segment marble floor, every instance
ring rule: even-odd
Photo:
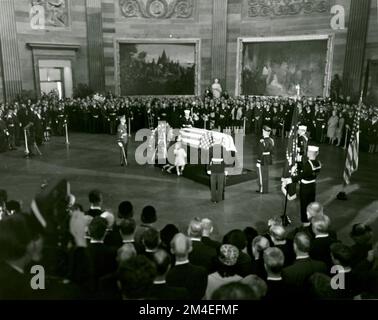
[[[34,194],[40,190],[41,184],[56,178],[67,178],[71,183],[71,188],[77,199],[84,207],[88,206],[87,194],[93,187],[102,190],[104,194],[104,207],[115,211],[120,201],[128,200],[133,203],[137,219],[144,205],[153,205],[158,212],[159,227],[172,222],[176,224],[184,231],[190,219],[197,216],[211,218],[215,223],[215,236],[219,237],[231,229],[253,226],[260,231],[264,229],[269,218],[282,214],[284,206],[284,197],[280,190],[280,179],[285,156],[285,141],[280,138],[276,138],[276,151],[270,177],[270,193],[265,195],[256,194],[256,179],[226,188],[226,199],[222,203],[214,204],[210,201],[210,192],[208,187],[182,177],[165,174],[152,165],[141,166],[136,163],[134,153],[140,142],[135,142],[133,137],[129,147],[129,166],[125,168],[120,167],[118,151],[114,136],[73,133],[70,137],[70,145],[66,147],[64,137],[52,137],[52,141],[40,147],[43,155],[28,159],[23,159],[23,148],[10,152],[0,154],[0,188],[7,189],[9,199],[21,199],[26,210]],[[348,201],[336,201],[336,194],[342,189],[342,175],[344,164],[345,150],[333,146],[321,145],[320,156],[323,166],[317,185],[317,199],[323,203],[340,238],[348,243],[350,241],[348,234],[352,225],[358,222],[367,222],[373,227],[377,241],[378,235],[378,154],[373,155],[360,152],[360,169],[352,176],[352,184],[347,187]],[[243,166],[254,171],[256,156],[256,139],[252,134],[245,137]],[[299,204],[297,200],[288,203],[288,214],[293,221],[291,228],[299,223]]]

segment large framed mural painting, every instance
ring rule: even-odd
[[[199,92],[199,40],[169,41],[160,40],[148,41],[144,40],[139,42],[135,40],[118,40],[116,51],[118,55],[116,59],[118,89],[120,94],[126,96],[147,96],[153,95],[162,96],[186,96],[197,95]]]
[[[269,37],[259,38],[238,38],[238,52],[236,90],[236,94],[247,95],[286,96],[295,96],[297,93],[296,85],[300,86],[301,95],[308,96],[320,96],[324,97],[329,96],[332,69],[333,46],[333,35],[307,35],[305,36]]]

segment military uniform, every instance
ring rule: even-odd
[[[118,126],[117,131],[117,141],[120,148],[120,160],[121,166],[127,165],[127,154],[128,140],[128,136],[127,125],[125,124],[120,123]]]
[[[274,140],[270,137],[264,137],[259,140],[258,149],[257,165],[259,178],[258,181],[259,190],[256,192],[263,193],[268,193],[269,189],[269,166],[272,165],[272,157],[274,149]],[[270,127],[268,131],[270,132]]]
[[[209,153],[211,160],[208,166],[207,171],[210,176],[211,197],[211,201],[215,203],[224,200],[225,178],[225,164],[223,156],[223,147],[218,144],[210,148]]]
[[[315,202],[316,198],[316,180],[317,176],[320,171],[321,167],[320,161],[316,160],[307,160],[303,165],[303,166],[299,171],[298,175],[292,178],[293,182],[300,182],[300,199],[301,221],[304,223],[308,222],[307,213],[307,207],[311,202]]]
[[[255,130],[255,134],[258,138],[260,136],[262,131],[263,115],[263,111],[261,107],[259,106],[255,106],[253,111],[254,125]]]

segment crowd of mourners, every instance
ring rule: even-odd
[[[273,136],[280,137],[288,136],[290,129],[293,112],[295,105],[299,105],[299,123],[307,126],[311,141],[319,144],[324,143],[334,144],[340,147],[345,147],[350,135],[358,102],[352,103],[349,97],[345,99],[330,99],[303,97],[298,100],[288,97],[245,96],[231,97],[225,92],[220,98],[213,98],[211,93],[208,89],[204,96],[198,97],[115,97],[111,93],[105,96],[95,95],[84,98],[68,98],[59,100],[56,94],[43,95],[37,102],[30,100],[0,105],[0,152],[12,150],[23,144],[24,130],[27,126],[30,139],[38,145],[49,140],[51,135],[64,135],[66,129],[79,132],[116,134],[120,116],[125,115],[131,131],[135,132],[143,128],[156,128],[159,120],[167,120],[172,128],[180,128],[185,119],[184,111],[189,109],[191,121],[194,127],[233,132],[240,130],[260,136],[264,125],[269,126],[273,131]],[[378,107],[363,105],[361,111],[360,134],[360,150],[372,153],[378,152]]]
[[[217,299],[284,301],[331,299],[365,299],[378,298],[378,244],[374,244],[372,229],[367,225],[360,223],[353,225],[350,230],[351,246],[340,241],[327,213],[320,203],[311,203],[307,209],[309,223],[296,228],[283,226],[280,218],[272,218],[266,222],[265,229],[246,226],[242,229],[234,229],[219,237],[214,237],[216,226],[207,216],[193,217],[183,229],[171,223],[159,229],[159,214],[153,206],[148,205],[143,208],[134,208],[131,202],[123,200],[113,214],[105,205],[102,192],[94,189],[88,193],[88,203],[85,207],[73,201],[74,197],[67,201],[67,239],[65,247],[57,243],[55,247],[30,214],[24,213],[20,202],[9,199],[5,190],[0,190],[0,299],[112,299],[180,300]],[[46,277],[35,282],[45,290],[33,290],[31,269],[35,264],[46,268]],[[55,267],[51,267],[51,261],[55,261]]]

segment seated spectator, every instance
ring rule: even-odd
[[[247,252],[251,259],[253,258],[252,247],[252,242],[254,238],[258,236],[258,232],[252,227],[246,227],[243,231],[246,237],[247,241]]]
[[[293,247],[296,257],[295,262],[290,266],[284,268],[282,272],[282,277],[287,287],[288,295],[292,298],[296,298],[301,300],[309,297],[309,291],[308,280],[310,276],[316,272],[327,274],[328,270],[327,265],[323,262],[312,259],[309,254],[311,243],[310,237],[306,233],[300,232],[295,235]]]
[[[117,271],[115,271],[100,278],[98,282],[98,290],[96,298],[103,300],[122,300],[121,294],[119,290],[118,282],[118,278]],[[132,258],[137,256],[137,254],[134,245],[131,243],[124,243],[117,251],[117,255],[116,259],[117,263],[117,267],[121,265]]]
[[[358,282],[359,275],[354,272],[351,267],[352,255],[351,249],[345,245],[339,242],[336,242],[330,245],[331,254],[331,258],[334,266],[337,266],[335,271],[340,275],[344,283],[342,290],[340,290],[340,296],[345,299],[351,299],[355,296],[361,293],[360,291],[361,287],[359,287]]]
[[[88,210],[86,214],[93,217],[100,216],[104,211],[102,208],[102,203],[103,199],[101,191],[97,190],[93,190],[89,192],[88,197],[90,205],[90,209]]]
[[[352,259],[351,263],[352,267],[357,266],[367,258],[368,252],[372,249],[373,239],[373,235],[372,230],[369,226],[362,224],[354,224],[350,233],[350,236],[354,242],[354,244],[351,248],[352,254]]]
[[[214,291],[221,286],[227,283],[239,281],[243,278],[236,274],[236,266],[239,254],[239,249],[231,244],[224,244],[218,249],[218,253],[215,265],[215,272],[209,275],[207,284],[206,295],[205,294],[206,299],[210,299]]]
[[[30,223],[29,219],[24,215],[14,215],[0,221],[0,300],[19,299],[37,299],[40,290],[34,291],[30,285],[31,275],[28,269],[32,262],[38,262],[42,257],[43,242],[40,234],[29,227]]]
[[[369,264],[370,268],[364,272],[360,274],[360,279],[362,291],[360,298],[365,299],[378,299],[378,242],[373,247],[373,249],[369,251],[368,258],[367,256],[367,261]]]
[[[120,247],[122,244],[122,239],[120,233],[119,227],[123,220],[131,218],[133,218],[133,207],[130,201],[124,201],[119,204],[118,209],[118,215],[115,223],[113,226],[112,230],[108,232],[104,240],[104,243],[111,246],[116,247]]]
[[[215,249],[217,249],[220,247],[221,243],[212,239],[211,240],[211,235],[213,232],[213,223],[210,219],[206,218],[205,218],[201,220],[202,232],[202,236],[201,241],[206,245]]]
[[[144,249],[142,241],[142,235],[145,230],[149,228],[154,228],[157,220],[157,216],[155,208],[152,206],[147,206],[143,208],[141,215],[141,223],[137,228],[135,234],[135,244],[138,252],[143,252]]]
[[[173,224],[167,224],[164,228],[160,230],[161,247],[170,253],[170,244],[174,236],[179,233],[179,229]]]
[[[97,290],[97,282],[99,278],[104,276],[115,271],[116,267],[116,253],[115,249],[104,244],[104,239],[106,234],[106,230],[108,225],[106,219],[99,216],[96,216],[90,223],[88,227],[88,231],[90,239],[90,243],[88,247],[88,252],[90,259],[92,267],[94,280],[94,290]]]
[[[216,250],[213,248],[204,244],[201,240],[202,234],[202,229],[201,220],[195,217],[190,223],[188,229],[188,235],[192,243],[192,250],[189,255],[189,260],[192,264],[204,267],[210,275],[213,270],[213,263],[216,256]]]
[[[131,202],[128,201],[124,201],[120,203],[118,207],[118,218],[121,219],[128,219],[133,218],[134,212],[133,206]]]
[[[284,227],[279,225],[275,225],[271,227],[270,228],[269,233],[270,245],[271,247],[275,247],[280,249],[283,253],[285,258],[285,266],[291,265],[294,260],[295,260],[295,256],[292,243],[290,240],[286,239],[286,231]]]
[[[145,249],[143,253],[143,255],[144,255],[150,259],[152,259],[155,252],[158,251],[160,243],[160,235],[159,231],[153,228],[150,228],[145,230],[142,236],[142,242]]]
[[[153,253],[151,258],[155,265],[157,273],[150,291],[150,298],[160,300],[185,300],[189,298],[189,293],[186,288],[174,287],[167,285],[166,281],[166,277],[171,267],[171,258],[169,254],[164,250],[160,249]]]
[[[242,277],[244,277],[252,273],[252,261],[250,257],[247,253],[247,240],[245,234],[240,230],[236,229],[229,232],[224,236],[223,241],[224,244],[230,244],[236,246],[239,250],[239,254],[237,264],[235,267],[236,273]]]
[[[135,256],[120,264],[117,273],[118,280],[120,285],[120,290],[122,299],[127,300],[131,299],[134,300],[146,299],[149,298],[151,288],[153,284],[154,279],[156,275],[156,269],[154,263],[144,256]]]
[[[15,200],[11,200],[6,203],[6,208],[8,215],[21,214],[22,210],[21,209],[21,203]]]
[[[122,243],[123,244],[129,243],[133,245],[135,248],[135,239],[134,239],[136,228],[136,223],[134,219],[132,218],[128,218],[130,219],[125,219],[120,222],[119,227],[119,232],[121,237]]]
[[[265,297],[266,300],[275,300],[284,299],[286,295],[286,290],[285,285],[282,278],[282,271],[284,264],[285,257],[282,251],[276,247],[271,248],[267,248],[264,252],[263,257],[264,261],[265,269],[267,273],[267,278],[266,282],[268,289],[267,294]]]
[[[311,258],[317,260],[325,262],[329,270],[332,266],[332,262],[330,252],[330,247],[332,243],[336,242],[336,239],[330,236],[329,232],[330,220],[328,216],[324,215],[314,217],[311,221],[312,227],[315,237],[311,242],[310,254]]]
[[[189,254],[192,249],[192,241],[182,233],[177,233],[174,237],[171,243],[171,250],[175,257],[175,265],[169,271],[166,278],[167,284],[174,287],[183,287],[188,290],[190,299],[199,300],[204,297],[207,285],[207,276],[208,278],[207,270],[202,267],[194,265],[189,262]]]
[[[340,298],[338,290],[334,290],[331,285],[332,279],[328,275],[321,273],[314,273],[309,279],[309,296],[311,299],[318,300],[331,300],[338,299]]]
[[[241,283],[248,285],[252,290],[254,292],[255,298],[256,300],[260,300],[264,298],[266,296],[268,288],[266,283],[264,280],[257,276],[252,274],[253,275],[249,275],[241,280]]]
[[[263,279],[266,279],[267,275],[265,270],[263,258],[263,254],[264,250],[270,247],[270,245],[268,239],[262,236],[257,236],[254,240],[253,238],[252,247],[253,258],[252,263],[252,268],[251,272],[256,275]]]
[[[218,288],[213,294],[211,298],[211,300],[257,300],[255,294],[251,288],[247,285],[239,282],[233,282],[224,285]]]

